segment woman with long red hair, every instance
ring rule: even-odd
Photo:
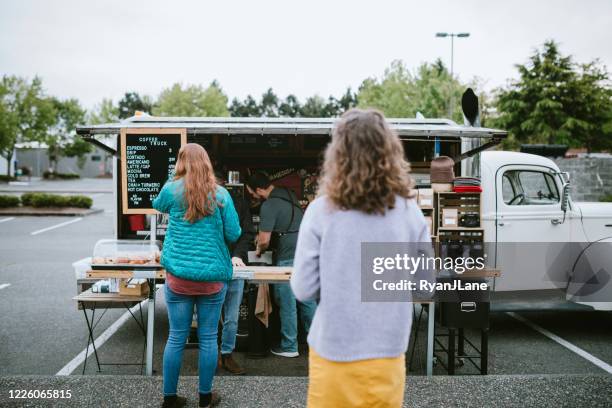
[[[217,185],[210,159],[205,149],[197,144],[189,143],[180,148],[174,179],[166,183],[153,203],[154,208],[160,212],[169,214],[169,223],[160,260],[166,271],[165,294],[170,326],[170,330],[163,357],[163,379],[164,407],[183,407],[186,402],[185,398],[177,396],[177,388],[183,353],[191,325],[194,305],[197,309],[199,349],[199,407],[207,407],[213,405],[212,384],[218,358],[217,329],[226,290],[226,282],[230,280],[233,272],[227,243],[235,242],[241,234],[238,216],[228,191]]]

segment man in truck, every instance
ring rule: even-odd
[[[236,279],[229,282],[223,306],[221,345],[218,360],[218,367],[222,367],[233,375],[241,375],[245,374],[245,370],[233,359],[232,353],[235,347],[238,325],[239,311],[243,296],[244,284],[244,280]],[[248,252],[251,248],[256,232],[253,224],[248,202],[244,196],[230,192],[233,202],[238,215],[242,233],[237,242],[229,246],[231,257],[232,266],[245,266],[245,262],[248,258]],[[216,171],[215,175],[219,184],[225,186],[225,181],[222,172]]]
[[[303,211],[294,192],[287,188],[274,186],[266,174],[260,173],[253,173],[246,182],[248,192],[256,199],[263,200],[260,211],[260,221],[257,239],[256,255],[259,256],[270,247],[275,253],[275,265],[280,266],[293,266],[293,263],[299,228],[303,215]],[[298,335],[297,316],[298,308],[305,331],[309,330],[316,307],[316,302],[312,301],[302,302],[297,301],[288,283],[273,284],[273,293],[274,299],[279,308],[281,327],[281,341],[279,346],[271,349],[271,353],[283,357],[292,358],[299,357],[297,335]]]

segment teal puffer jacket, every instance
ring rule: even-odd
[[[174,181],[168,181],[164,186],[153,203],[153,207],[160,212],[169,214],[169,225],[165,236],[161,258],[161,263],[170,273],[180,278],[196,281],[209,281],[214,282],[231,280],[233,271],[229,252],[227,244],[235,242],[239,238],[241,231],[238,217],[231,197],[226,189],[219,186],[216,191],[216,199],[219,204],[213,214],[204,217],[192,224],[184,219],[186,207],[183,197],[184,193],[183,180]]]

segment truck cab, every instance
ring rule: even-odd
[[[580,303],[588,304],[598,309],[612,309],[608,268],[612,261],[612,203],[585,203],[573,202],[569,195],[569,177],[551,160],[540,156],[517,152],[492,151],[481,153],[480,161],[481,167],[483,226],[488,243],[489,263],[503,270],[503,275],[495,280],[495,291],[565,290],[568,299]],[[584,286],[592,286],[587,291]]]

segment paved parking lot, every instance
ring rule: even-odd
[[[65,217],[14,217],[0,218],[0,341],[0,375],[27,375],[81,374],[82,366],[77,358],[86,346],[87,332],[82,313],[71,298],[76,294],[76,284],[71,264],[76,260],[89,256],[97,239],[113,237],[113,199],[111,193],[87,193],[94,198],[94,206],[104,208],[103,212],[77,220]],[[491,314],[489,373],[494,374],[612,374],[612,312],[563,312],[547,311],[543,312],[520,312],[514,316],[504,312]],[[96,338],[105,333],[107,340],[99,349],[102,362],[139,362],[141,357],[143,339],[136,324],[130,320],[107,331],[125,312],[121,310],[108,310],[96,330]],[[240,353],[238,357],[251,375],[307,376],[307,360],[305,356],[290,361],[272,356],[262,360],[250,360]],[[162,353],[168,326],[163,294],[161,290],[156,309],[154,368],[160,374]],[[423,328],[411,375],[423,375],[425,362]],[[183,371],[185,375],[197,375],[196,350],[186,350]],[[103,374],[138,374],[138,367],[104,366]],[[475,373],[473,367],[465,366],[458,369],[459,374]],[[87,374],[96,374],[96,367],[90,358],[87,369]],[[538,328],[557,336],[557,341],[548,337]],[[443,372],[439,366],[433,371]]]

